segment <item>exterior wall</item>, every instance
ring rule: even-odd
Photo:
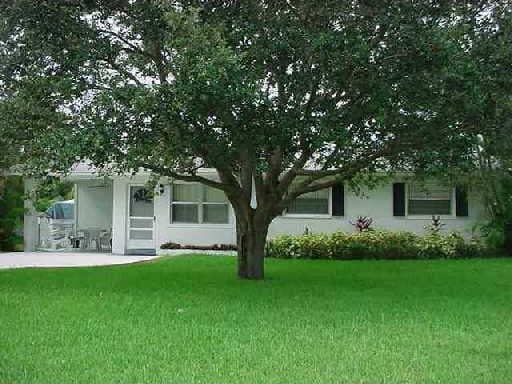
[[[100,179],[94,180],[81,181],[76,183],[76,190],[75,207],[77,218],[77,229],[110,229],[112,226],[113,200],[113,190],[111,181],[106,181]]]
[[[169,184],[166,182],[162,184],[163,188],[163,193],[156,194],[154,198],[155,221],[154,234],[154,246],[157,250],[164,243],[171,242],[194,245],[210,245],[218,243],[233,244],[236,242],[235,222],[232,209],[230,208],[229,224],[172,224],[170,220],[170,197],[171,189]],[[147,181],[147,177],[139,176],[128,178],[115,178],[113,181],[113,205],[112,228],[112,253],[117,254],[123,254],[127,252],[128,211],[129,199],[128,192],[130,185],[138,185],[143,184]]]
[[[113,179],[113,203],[112,226],[112,254],[125,254],[126,252],[127,227],[128,205],[128,185],[129,179],[119,178]]]
[[[224,244],[232,244],[236,243],[235,217],[232,208],[229,209],[229,224],[172,224],[170,218],[170,196],[171,190],[170,185],[165,185],[163,194],[155,198],[156,226],[157,230],[156,245],[158,247],[162,244],[169,242],[179,243],[185,245],[201,245]]]
[[[300,217],[280,216],[273,221],[269,230],[269,238],[281,234],[303,234],[306,227],[314,233],[324,232],[345,231],[350,232],[355,230],[351,223],[359,216],[367,216],[373,218],[373,228],[400,231],[409,231],[421,234],[425,232],[425,227],[431,223],[431,218],[413,216],[393,217],[393,198],[392,182],[369,191],[364,189],[361,195],[357,195],[346,186],[345,191],[345,217],[322,217],[308,216]],[[469,197],[469,217],[442,216],[443,230],[447,232],[456,230],[466,237],[471,237],[476,223],[484,218],[484,211],[477,195],[470,192]]]
[[[392,182],[374,189],[364,191],[358,196],[346,186],[345,191],[345,216],[341,217],[324,216],[316,215],[290,216],[284,215],[275,219],[269,228],[269,238],[281,234],[302,234],[307,226],[312,233],[341,231],[354,231],[353,226],[349,223],[359,216],[368,216],[374,219],[374,228],[379,229],[410,231],[422,234],[431,221],[430,217],[419,217],[413,216],[393,217],[393,197]],[[167,242],[195,245],[230,244],[236,243],[236,231],[234,212],[230,209],[229,224],[172,224],[170,218],[170,199],[171,189],[167,181],[161,183],[162,192],[154,197],[155,217],[154,247],[157,251],[161,245]],[[130,185],[143,184],[147,181],[147,176],[137,176],[132,178],[124,177],[115,178],[113,182],[113,214],[112,219],[113,239],[112,252],[118,254],[127,253],[128,189]],[[474,192],[470,192],[469,197],[469,217],[442,216],[442,221],[445,225],[444,231],[456,230],[466,237],[470,237],[476,223],[486,217],[478,197]]]

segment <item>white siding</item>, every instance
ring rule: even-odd
[[[317,218],[313,217],[307,218],[280,216],[272,222],[269,232],[270,238],[279,234],[302,234],[306,226],[314,233],[340,231],[355,231],[350,222],[354,222],[357,216],[368,216],[373,218],[373,228],[400,231],[410,231],[420,234],[425,233],[425,229],[431,222],[430,217],[393,217],[393,197],[392,182],[370,191],[364,189],[362,195],[358,196],[348,188],[345,188],[345,217]],[[448,232],[452,230],[456,230],[466,237],[470,237],[476,223],[484,218],[484,213],[482,205],[473,191],[469,193],[469,217],[442,216],[443,231]]]
[[[155,198],[156,226],[157,230],[156,243],[157,249],[162,243],[171,242],[188,245],[236,244],[236,237],[235,220],[231,206],[229,210],[229,224],[179,224],[177,223],[171,224],[170,215],[170,185],[166,185],[164,189],[164,193]]]
[[[352,232],[354,228],[350,223],[359,215],[372,217],[374,221],[374,228],[379,229],[412,231],[418,233],[424,233],[424,227],[430,225],[430,217],[393,217],[393,190],[391,182],[370,191],[365,191],[361,197],[352,192],[349,188],[345,188],[345,217],[317,216],[281,216],[275,219],[270,227],[269,238],[281,234],[302,234],[306,226],[314,233],[325,232],[332,232],[340,230]],[[196,245],[231,244],[236,243],[235,217],[230,207],[229,224],[170,224],[170,185],[166,182],[161,182],[164,186],[163,193],[155,197],[155,249],[167,242]],[[113,217],[112,221],[113,235],[113,253],[126,253],[126,238],[128,207],[128,186],[133,183],[143,183],[147,180],[143,177],[130,178],[114,178],[113,189]],[[483,207],[474,192],[469,193],[469,217],[459,217],[451,216],[445,217],[441,220],[445,224],[444,231],[456,230],[469,238],[476,223],[484,217]]]

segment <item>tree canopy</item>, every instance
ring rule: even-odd
[[[484,44],[477,50],[474,43],[481,34],[495,34],[499,19],[510,15],[509,1],[362,1],[239,1],[235,0],[145,1],[50,1],[14,0],[1,7],[0,79],[3,108],[1,127],[11,139],[23,138],[23,161],[33,169],[65,171],[76,161],[86,159],[100,168],[107,166],[119,172],[132,172],[144,167],[160,176],[201,183],[223,190],[234,208],[237,221],[240,277],[257,278],[263,277],[263,246],[269,225],[297,196],[345,182],[355,182],[377,170],[443,171],[449,165],[468,164],[474,156],[475,138],[488,128],[473,121],[481,116],[481,85],[486,74],[476,62],[488,60]],[[200,168],[213,167],[219,175],[215,180],[200,175]],[[250,204],[254,184],[257,207]]]
[[[467,112],[466,117],[469,123],[479,126],[482,132],[478,146],[478,167],[470,175],[473,182],[482,194],[489,216],[489,222],[484,228],[484,232],[492,241],[493,245],[505,245],[512,255],[512,91],[512,13],[509,7],[508,11],[499,14],[495,24],[474,36],[472,54],[474,66],[478,69],[480,81],[476,82],[479,94],[478,102],[472,113]]]

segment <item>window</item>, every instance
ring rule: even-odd
[[[329,215],[329,189],[324,189],[319,191],[307,193],[300,196],[288,206],[286,213],[289,214],[302,214]]]
[[[448,187],[432,185],[416,185],[409,185],[408,204],[408,215],[448,215],[452,214],[452,208],[453,192],[452,188]]]
[[[153,195],[147,188],[140,186],[130,186],[130,217],[154,217]]]
[[[202,222],[207,223],[228,223],[228,206],[226,198],[224,192],[210,187],[204,186],[204,197],[202,206],[203,212],[203,218]]]
[[[183,223],[199,223],[199,217],[200,191],[200,185],[196,184],[173,184],[172,189],[172,205],[171,209],[172,213],[172,222]]]
[[[171,223],[201,223],[224,224],[229,222],[229,211],[227,199],[222,191],[200,184],[172,184]]]

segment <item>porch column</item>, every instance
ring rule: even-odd
[[[128,203],[127,186],[127,182],[119,179],[113,179],[113,193],[112,238],[112,254],[126,254],[127,225]]]
[[[27,196],[24,202],[25,213],[24,214],[24,228],[23,232],[24,236],[24,252],[34,252],[39,242],[39,227],[37,214],[33,204],[35,197],[35,191],[37,187],[37,184],[35,180],[31,178],[24,178],[24,184],[25,196]]]

